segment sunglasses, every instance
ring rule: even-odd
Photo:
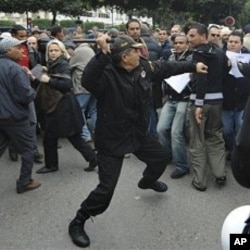
[[[220,37],[220,35],[218,34],[211,34],[212,37]]]

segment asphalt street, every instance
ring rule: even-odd
[[[250,191],[238,185],[232,176],[229,164],[227,168],[228,172],[228,180],[225,187],[219,189],[214,182],[214,178],[210,175],[208,188],[206,192],[196,191],[191,185],[192,173],[182,179],[174,180],[169,177],[174,166],[169,166],[161,179],[168,184],[169,190],[163,195],[150,190],[141,190],[137,188],[137,183],[140,178],[145,166],[133,155],[129,158],[124,160],[123,168],[114,197],[109,208],[105,213],[87,221],[85,228],[91,240],[91,246],[85,249],[98,250],[221,250],[220,235],[223,222],[229,212],[237,207],[250,204]],[[82,201],[98,183],[97,171],[89,173],[82,171],[88,164],[67,140],[59,140],[62,147],[59,151],[60,163],[60,171],[44,175],[38,175],[34,172],[43,165],[35,164],[33,177],[41,180],[42,186],[37,190],[21,194],[15,194],[15,183],[20,170],[20,162],[11,162],[6,151],[0,161],[0,250],[73,250],[80,249],[71,242],[67,231],[68,225]],[[40,140],[39,145],[42,152]]]

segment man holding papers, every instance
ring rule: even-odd
[[[187,159],[187,145],[184,131],[185,127],[186,118],[186,114],[190,92],[190,88],[189,84],[190,80],[190,73],[185,73],[178,75],[165,79],[167,85],[166,92],[168,99],[164,105],[161,112],[158,123],[157,128],[158,137],[161,144],[170,152],[171,152],[172,160],[176,167],[171,174],[171,178],[175,179],[180,178],[184,176],[189,173],[189,165]],[[191,61],[192,57],[191,55],[192,53],[188,48],[188,41],[186,35],[176,35],[174,42],[174,46],[175,52],[169,57],[168,61]]]
[[[205,25],[197,23],[198,24],[191,25],[188,32],[188,37],[190,44],[194,50],[193,57],[193,62],[201,61],[208,66],[208,74],[204,75],[193,73],[193,80],[192,93],[190,96],[191,105],[190,105],[189,128],[190,137],[189,148],[191,166],[193,167],[194,173],[192,184],[194,188],[200,191],[205,191],[207,187],[207,164],[209,164],[217,185],[224,185],[226,181],[225,160],[224,142],[223,138],[222,111],[222,101],[223,97],[222,92],[222,83],[224,75],[229,71],[228,60],[224,52],[219,48],[213,44],[208,43],[207,37],[208,35],[207,27]]]
[[[244,108],[246,104],[250,91],[250,81],[249,77],[243,76],[239,69],[237,64],[238,62],[245,63],[250,63],[250,54],[248,50],[243,47],[243,34],[238,31],[233,31],[229,36],[227,44],[227,51],[226,53],[232,64],[232,67],[223,84],[223,110],[222,114],[223,128],[223,133],[225,142],[225,146],[229,153],[226,159],[231,160],[231,153],[235,144],[235,137],[239,130],[242,124]]]

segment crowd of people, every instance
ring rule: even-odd
[[[82,203],[68,230],[73,242],[78,246],[87,247],[90,243],[90,239],[84,229],[85,222],[91,217],[102,213],[108,208],[114,193],[120,174],[124,157],[131,153],[147,165],[138,184],[140,189],[151,189],[157,192],[165,192],[168,188],[167,184],[159,180],[170,161],[175,166],[170,178],[178,179],[192,173],[192,186],[199,191],[207,190],[208,167],[210,168],[216,184],[220,187],[225,185],[227,179],[226,166],[236,145],[236,136],[240,131],[243,120],[244,111],[250,91],[248,67],[250,56],[247,39],[250,29],[247,25],[244,30],[234,30],[214,24],[209,26],[196,22],[187,23],[183,26],[176,24],[170,29],[164,27],[151,30],[149,26],[136,19],[132,19],[127,22],[125,32],[113,28],[102,34],[95,25],[90,35],[86,35],[80,26],[72,32],[59,26],[54,26],[46,31],[40,31],[38,27],[29,32],[22,26],[16,24],[11,30],[0,35],[0,96],[0,156],[8,146],[10,160],[17,161],[20,153],[22,163],[20,175],[16,185],[17,194],[38,188],[42,184],[37,180],[32,179],[33,162],[43,163],[43,155],[38,151],[36,134],[40,132],[43,138],[43,149],[45,165],[35,173],[42,174],[58,171],[59,167],[58,150],[58,138],[67,138],[89,164],[85,171],[94,171],[98,166],[99,184]],[[86,43],[88,37],[92,43]],[[85,43],[80,41],[85,38]]]

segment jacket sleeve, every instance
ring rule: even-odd
[[[239,67],[240,70],[242,74],[246,77],[250,77],[250,64],[248,63],[242,63],[241,65],[243,66]]]
[[[196,94],[195,105],[198,107],[202,107],[204,103],[205,94],[206,94],[207,83],[208,81],[207,74],[197,73],[196,73],[194,77],[195,77],[196,90]],[[209,65],[208,64],[205,57],[200,53],[198,52],[194,52],[193,55],[193,60],[196,62],[201,62],[205,64],[205,65]]]
[[[196,70],[196,66],[193,62],[187,61],[168,61],[158,62],[160,61],[151,62],[149,61],[152,71],[152,72],[153,73],[152,80],[161,82],[163,80],[173,75],[176,75],[188,72],[195,72]]]
[[[29,78],[28,77],[25,71],[20,67],[15,67],[13,74],[13,86],[14,90],[13,92],[13,96],[16,102],[21,104],[26,105],[33,101],[35,97],[35,92],[33,88],[31,87]]]
[[[110,60],[109,56],[101,52],[98,52],[90,61],[85,68],[81,79],[81,83],[83,87],[96,96],[100,96],[105,90],[105,80],[106,76],[104,71],[106,67],[106,66],[110,61]]]

